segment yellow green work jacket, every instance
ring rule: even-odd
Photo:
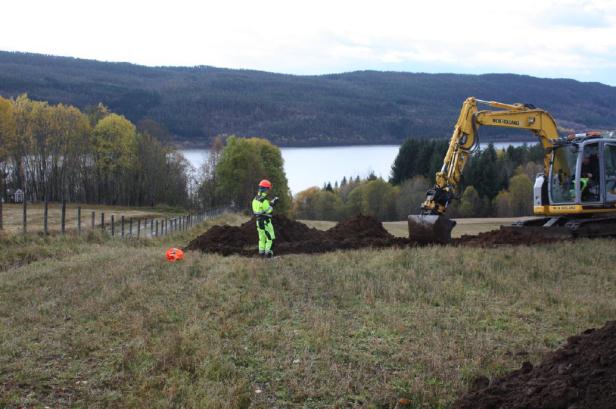
[[[260,221],[263,222],[272,218],[273,209],[265,193],[260,193],[253,199],[252,203],[252,207],[253,213],[256,217],[258,222]]]

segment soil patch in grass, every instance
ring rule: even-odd
[[[549,228],[530,226],[519,227],[507,226],[502,226],[499,230],[495,230],[474,235],[463,235],[462,237],[452,240],[452,244],[461,246],[488,247],[495,247],[501,245],[532,245],[548,243],[572,239],[571,233],[564,228],[557,227]]]
[[[324,231],[311,228],[300,222],[292,220],[280,215],[275,215],[273,219],[276,235],[274,250],[276,254],[311,253],[319,253],[341,249],[356,249],[366,247],[382,248],[409,245],[408,239],[398,238],[388,233],[380,222],[373,217],[360,215],[339,223],[331,229]],[[238,227],[228,226],[215,226],[189,243],[187,249],[226,255],[235,254],[254,256],[257,243],[257,234],[254,218]]]
[[[328,230],[322,231],[280,215],[274,215],[273,219],[276,235],[274,250],[277,255],[299,253],[320,253],[342,249],[355,249],[369,247],[376,248],[414,246],[421,245],[406,238],[395,237],[384,228],[382,223],[373,217],[360,215],[341,222]],[[255,221],[252,219],[240,226],[214,226],[206,232],[189,243],[186,249],[226,255],[236,254],[248,256],[256,256],[257,235]],[[549,229],[530,227],[503,227],[498,230],[472,235],[467,235],[452,240],[451,244],[460,246],[491,247],[502,245],[534,245],[570,239],[570,234],[560,229]]]
[[[610,321],[603,328],[586,330],[581,334],[569,338],[565,346],[551,353],[538,365],[534,367],[529,362],[525,362],[520,369],[500,378],[493,380],[488,386],[483,382],[476,382],[478,389],[470,392],[461,398],[453,405],[453,409],[484,409],[493,408],[510,409],[525,408],[580,409],[586,408],[601,409],[614,408],[616,400],[616,321]]]

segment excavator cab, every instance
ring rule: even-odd
[[[616,138],[604,137],[612,134],[597,134],[577,134],[574,139],[553,148],[550,163],[548,179],[539,174],[535,182],[534,201],[534,213],[538,215],[552,216],[593,213],[609,210],[616,211]]]

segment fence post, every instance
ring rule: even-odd
[[[25,190],[24,188],[23,202],[23,206],[22,223],[23,234],[26,234],[27,230],[27,200]]]
[[[48,204],[47,195],[45,195],[44,208],[43,222],[44,226],[44,235],[48,235]]]
[[[114,236],[115,234],[115,219],[113,213],[111,216],[111,235]]]
[[[101,227],[102,231],[105,231],[105,213],[103,212],[101,212]]]
[[[159,222],[160,221],[156,220],[156,229],[155,227],[156,237],[160,236],[159,235]]]
[[[150,222],[150,236],[151,238],[154,234],[154,219],[151,219]]]
[[[128,235],[132,237],[132,229],[133,221],[132,217],[130,218],[129,219],[129,231]]]
[[[78,235],[81,235],[81,208],[82,207],[78,206],[77,211],[77,227]]]
[[[92,211],[91,214],[91,225],[92,231],[95,227],[95,211]]]
[[[121,217],[121,237],[124,238],[125,232],[125,218],[123,214]]]
[[[137,238],[140,238],[141,220],[142,219],[138,219],[137,222]]]
[[[66,202],[63,198],[62,202],[61,213],[61,232],[64,236],[65,232],[66,212]]]

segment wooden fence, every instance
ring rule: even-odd
[[[70,231],[79,235],[85,230],[100,230],[109,234],[114,237],[125,238],[148,238],[161,237],[179,231],[184,231],[208,219],[224,213],[225,209],[212,209],[197,213],[188,213],[183,215],[158,217],[152,216],[133,216],[127,217],[123,215],[111,214],[102,210],[95,211],[89,210],[86,215],[81,206],[71,209],[76,213],[70,224],[67,221],[67,207],[65,201],[61,206],[59,232],[63,235]],[[46,201],[43,205],[42,226],[42,233],[46,235],[50,234],[50,217],[49,206]],[[28,231],[29,227],[33,227],[28,218],[28,203],[24,202],[22,206],[21,231],[25,235]],[[0,204],[0,230],[3,229],[2,207]],[[41,227],[37,225],[37,231]]]

